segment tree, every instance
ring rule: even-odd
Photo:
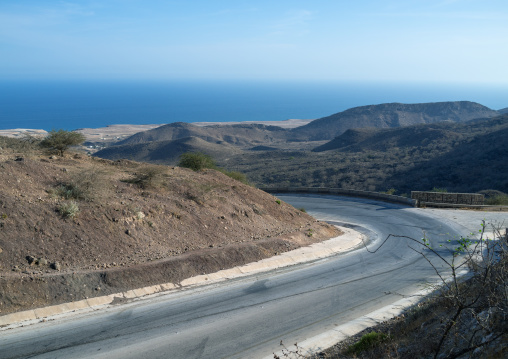
[[[51,151],[57,151],[61,157],[63,156],[65,151],[71,146],[82,144],[86,139],[84,135],[80,133],[61,129],[59,130],[51,130],[47,136],[40,142],[41,146],[47,148]]]
[[[196,152],[188,152],[184,153],[180,156],[180,160],[178,166],[191,169],[197,171],[208,168],[216,168],[216,165],[214,161],[211,156],[202,153]]]

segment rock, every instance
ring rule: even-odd
[[[49,158],[52,160],[56,160],[58,157],[54,155]]]
[[[47,265],[48,263],[48,261],[44,258],[40,258],[36,260],[36,264],[39,265]]]
[[[55,263],[51,263],[50,266],[53,269],[59,271],[61,270],[61,264],[58,262],[53,262]]]
[[[23,157],[16,157],[15,161],[21,162],[25,160],[24,159]]]
[[[1,247],[0,249],[0,253],[4,252],[3,251]]]
[[[29,265],[31,265],[35,264],[36,258],[30,255],[29,255],[27,256],[26,257],[26,258],[28,262]]]

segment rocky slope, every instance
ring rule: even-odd
[[[465,101],[458,102],[447,102],[412,104],[393,103],[356,107],[330,116],[315,120],[307,125],[296,128],[291,131],[293,137],[308,141],[325,140],[330,140],[349,129],[370,127],[375,128],[390,128],[447,121],[456,122],[464,122],[475,119],[495,117],[500,113],[477,103]]]
[[[185,278],[254,261],[337,235],[337,230],[257,189],[242,184],[214,170],[195,172],[187,169],[143,164],[127,161],[113,161],[91,158],[81,155],[68,155],[64,157],[50,157],[31,152],[17,153],[3,146],[0,156],[0,315],[19,310],[114,293],[138,287],[167,282],[178,282]]]

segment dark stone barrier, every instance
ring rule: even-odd
[[[423,204],[431,203],[440,204],[467,205],[480,206],[484,205],[485,199],[484,194],[464,193],[457,193],[435,192],[413,191],[411,193],[411,198],[418,201],[418,203]]]

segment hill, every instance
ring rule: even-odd
[[[316,148],[316,152],[306,151],[265,151],[244,153],[240,156],[234,156],[221,164],[233,170],[245,173],[251,182],[263,186],[289,186],[332,187],[376,191],[384,191],[394,188],[398,194],[407,193],[413,190],[430,190],[435,187],[445,188],[449,191],[467,192],[491,189],[507,192],[508,167],[504,164],[508,159],[504,146],[508,124],[508,114],[487,120],[475,120],[464,123],[444,123],[389,129],[360,129],[348,131],[328,143]]]
[[[151,142],[175,140],[190,137],[200,138],[208,142],[223,142],[242,147],[277,142],[285,138],[286,130],[280,127],[257,124],[233,125],[198,126],[187,123],[178,122],[161,126],[151,130],[141,132],[115,144],[120,145],[135,144]]]
[[[433,158],[432,160],[422,163],[387,179],[386,182],[404,191],[408,191],[412,188],[419,188],[431,186],[441,188],[451,188],[457,192],[476,192],[487,189],[494,189],[508,193],[508,147],[506,141],[508,134],[508,124],[504,128],[485,134],[481,134],[459,144],[449,151]],[[504,116],[508,123],[508,116]]]
[[[195,172],[187,169],[145,164],[129,161],[110,161],[77,154],[58,157],[41,154],[34,144],[0,137],[0,282],[0,299],[2,314],[20,310],[116,293],[149,285],[171,282],[177,283],[186,278],[199,274],[208,273],[254,261],[307,244],[337,235],[336,229],[313,218],[263,192],[234,180],[215,170]]]
[[[445,187],[451,191],[474,191],[482,189],[505,191],[505,186],[498,176],[506,175],[505,166],[492,175],[475,178],[466,175],[467,170],[459,165],[461,152],[457,148],[468,153],[468,146],[476,145],[475,152],[487,151],[491,144],[484,146],[474,139],[492,133],[488,141],[500,141],[508,118],[479,104],[471,102],[444,102],[421,104],[386,104],[358,107],[324,118],[313,121],[307,125],[291,129],[260,125],[234,125],[202,127],[179,123],[167,125],[138,134],[100,152],[95,155],[112,159],[127,158],[157,163],[175,165],[181,153],[195,151],[203,152],[215,157],[219,165],[227,169],[244,173],[252,183],[262,186],[320,186],[383,191],[394,188],[401,193],[408,193],[412,190],[429,190],[437,186]],[[447,171],[450,175],[444,179],[442,173],[446,169],[435,164],[449,159]],[[498,162],[488,161],[489,165],[499,166]],[[190,133],[197,136],[179,138]],[[338,131],[338,135],[323,141],[331,136]],[[363,125],[371,127],[354,128]]]
[[[506,108],[504,108],[497,111],[502,114],[507,114],[508,112],[508,107]]]
[[[146,162],[166,164],[174,164],[178,163],[180,155],[187,152],[198,152],[205,153],[220,161],[224,158],[242,152],[239,148],[221,141],[210,142],[199,137],[187,137],[174,140],[170,140],[149,142],[142,142],[134,144],[126,144],[108,147],[94,154],[98,157],[114,160],[123,159],[129,159],[142,162]]]
[[[331,141],[312,150],[316,152],[335,150],[340,150],[346,152],[358,152],[367,150],[382,151],[386,151],[393,147],[419,147],[428,145],[432,142],[437,142],[445,140],[453,140],[458,138],[458,134],[444,126],[422,125],[391,129],[374,129],[370,128],[364,129],[350,129],[345,132]]]
[[[473,119],[493,117],[499,115],[499,113],[477,103],[465,101],[459,102],[448,102],[413,104],[390,103],[386,104],[357,107],[326,117],[316,120],[306,125],[291,130],[292,137],[297,139],[310,141],[323,140],[330,140],[349,129],[358,128],[390,128],[447,121],[456,122],[465,122]]]
[[[129,159],[174,165],[181,154],[190,151],[198,151],[214,156],[220,161],[225,160],[231,156],[241,155],[241,151],[286,150],[307,150],[315,148],[350,129],[363,128],[394,128],[428,123],[447,122],[465,122],[477,118],[487,118],[499,114],[484,106],[470,102],[444,102],[440,103],[412,104],[401,104],[395,103],[358,107],[330,116],[312,121],[306,125],[290,129],[259,124],[246,124],[201,126],[185,123],[172,123],[133,135],[95,154],[96,156],[111,159],[125,158]],[[350,132],[343,138],[337,140],[344,146],[343,140],[350,141],[355,137],[367,139],[369,130],[365,129],[360,131]],[[418,131],[426,131],[430,137],[451,135],[437,128]],[[422,135],[408,133],[393,141],[400,143],[404,141],[411,143],[410,139],[403,136],[417,137]],[[322,151],[331,149],[338,144],[327,144],[326,146],[315,150]],[[389,133],[376,135],[378,140]],[[376,139],[368,138],[369,142]],[[365,140],[362,145],[366,145]]]

